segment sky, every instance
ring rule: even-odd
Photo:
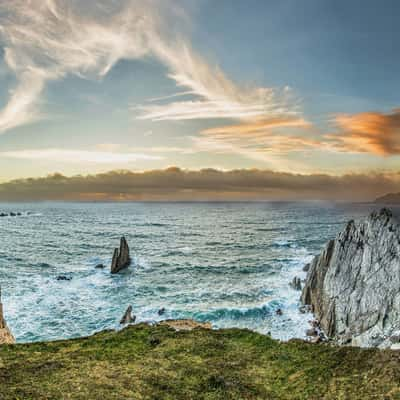
[[[218,196],[284,198],[296,198],[296,189],[287,187],[282,183],[287,173],[302,187],[302,197],[325,198],[326,183],[338,178],[347,188],[348,177],[357,180],[359,188],[353,198],[364,199],[398,188],[400,160],[400,55],[398,51],[400,3],[396,0],[377,1],[339,0],[246,0],[101,0],[86,2],[75,0],[0,0],[0,183],[15,180],[26,185],[25,178],[95,176],[99,183],[109,171],[132,171],[151,180],[145,186],[159,184],[154,174],[168,175],[178,167],[180,177],[186,181],[185,191],[199,191],[193,179],[208,177],[211,169],[225,179],[229,171],[253,172],[253,178],[260,186],[252,191],[238,179],[233,191],[220,190]],[[132,193],[126,188],[138,184],[134,178],[116,194],[102,188],[76,197],[142,197],[144,192]],[[274,174],[282,184],[272,195],[269,179],[259,180],[257,173]],[[306,190],[300,180],[307,177],[318,183],[323,175],[324,184]],[[218,189],[209,182],[202,190],[211,198]],[[336,190],[328,198],[346,197],[343,190]],[[173,187],[167,196],[176,198],[180,188]],[[367,193],[362,187],[365,183],[370,186]]]

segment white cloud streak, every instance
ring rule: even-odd
[[[183,12],[175,3],[152,0],[122,0],[87,2],[79,2],[75,0],[1,0],[0,5],[0,39],[5,51],[5,60],[8,67],[16,75],[18,82],[5,107],[0,113],[0,132],[34,121],[39,117],[38,106],[42,92],[48,82],[73,74],[84,78],[103,77],[120,59],[141,59],[149,55],[157,59],[168,68],[168,77],[175,81],[177,86],[185,89],[183,93],[173,94],[170,98],[188,94],[192,98],[172,102],[142,105],[136,108],[139,113],[138,118],[148,120],[179,120],[213,118],[253,119],[297,114],[296,106],[291,106],[290,91],[285,89],[280,93],[270,88],[242,87],[227,78],[220,68],[211,66],[193,50],[183,35],[174,31],[172,27],[184,23]]]
[[[101,77],[107,74],[114,64],[123,58],[136,59],[145,57],[150,51],[151,38],[157,35],[161,25],[156,14],[151,6],[154,2],[141,2],[133,0],[121,2],[90,2],[91,8],[86,13],[81,9],[85,7],[81,2],[80,9],[76,6],[77,2],[69,0],[1,0],[0,5],[0,37],[4,47],[5,61],[10,70],[17,76],[18,84],[10,95],[8,103],[0,113],[0,132],[17,126],[31,122],[38,117],[37,106],[42,92],[47,82],[65,77],[68,73],[83,77]]]
[[[0,152],[0,157],[4,157],[16,159],[35,161],[46,161],[66,163],[97,164],[107,164],[112,165],[124,164],[137,161],[150,161],[163,159],[162,157],[140,153],[120,153],[105,151],[88,151],[80,150],[58,149],[40,149],[36,150],[22,150],[16,151]]]
[[[147,120],[179,120],[224,118],[244,120],[270,117],[276,117],[282,115],[297,115],[298,111],[292,99],[290,88],[285,88],[280,92],[271,88],[246,87],[238,85],[226,77],[222,70],[218,66],[212,67],[202,58],[192,50],[188,44],[182,41],[166,47],[163,43],[155,44],[154,50],[160,60],[168,67],[170,72],[168,76],[175,81],[178,87],[189,89],[185,94],[191,93],[193,98],[188,100],[177,101],[165,104],[145,105],[136,108],[143,113],[138,117]]]

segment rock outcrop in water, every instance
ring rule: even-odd
[[[400,333],[400,224],[388,209],[383,209],[379,212],[374,212],[363,222],[359,224],[350,221],[342,232],[337,235],[336,239],[329,241],[322,253],[312,261],[301,297],[302,303],[310,305],[324,332],[338,343],[366,347],[396,347],[395,341]]]
[[[112,260],[111,269],[111,273],[117,273],[123,269],[129,266],[131,262],[129,251],[129,247],[125,238],[126,237],[122,237],[120,241],[120,248],[115,248]]]
[[[7,213],[1,212],[0,215],[0,217],[9,217],[7,216],[13,217],[20,216],[23,214],[20,212],[13,212]]]
[[[133,310],[131,305],[129,305],[123,316],[120,321],[121,326],[122,325],[127,324],[134,323],[136,319],[136,316],[132,315],[132,310]]]
[[[300,278],[296,276],[296,277],[292,278],[294,279],[288,284],[295,290],[296,290],[300,291],[302,287],[301,280]]]
[[[15,339],[12,334],[8,327],[4,318],[3,311],[3,307],[1,301],[1,288],[0,291],[0,345],[3,344],[11,344],[15,343]]]

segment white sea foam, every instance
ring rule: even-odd
[[[274,337],[287,340],[292,337],[303,337],[310,316],[298,312],[300,292],[294,290],[288,285],[294,276],[305,277],[302,268],[337,231],[337,222],[365,213],[364,208],[324,208],[323,204],[311,206],[290,204],[286,206],[260,203],[247,208],[242,205],[206,204],[148,204],[142,203],[122,204],[40,203],[21,205],[21,212],[28,212],[41,218],[33,218],[0,220],[2,239],[0,243],[0,281],[7,321],[20,342],[81,336],[103,329],[119,327],[119,321],[127,306],[131,304],[138,321],[156,321],[168,318],[189,318],[210,319],[215,327],[244,327],[264,333],[271,332]],[[114,247],[123,234],[130,245],[133,260],[132,265],[120,274],[110,275],[109,268],[95,269],[96,264],[110,265]],[[164,315],[157,315],[160,308],[166,308]],[[276,315],[277,307],[282,309],[283,316]],[[68,280],[57,280],[58,275],[66,276]],[[290,214],[290,224],[283,216]],[[16,209],[14,205],[7,205],[9,210]]]

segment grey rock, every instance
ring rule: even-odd
[[[310,342],[314,344],[320,343],[323,339],[321,336],[318,335],[316,336],[311,337]]]
[[[123,269],[129,266],[131,262],[129,251],[129,247],[125,238],[126,237],[122,237],[120,241],[120,248],[115,248],[112,260],[111,269],[111,273],[117,273]]]
[[[299,292],[302,288],[301,279],[298,277],[294,277],[292,281],[291,281],[289,285],[295,290],[299,290]]]
[[[166,310],[163,306],[162,308],[158,310],[158,315],[160,316],[164,314],[165,314]]]
[[[310,263],[308,263],[304,265],[303,270],[304,272],[308,272],[310,268]]]
[[[1,288],[0,291],[0,345],[3,344],[11,344],[15,343],[15,339],[7,325],[3,314],[3,306],[1,302]]]
[[[70,281],[72,278],[68,276],[62,275],[58,275],[56,278],[57,281]]]
[[[311,306],[309,305],[303,305],[299,307],[300,314],[301,313],[303,314],[311,312]]]
[[[132,307],[133,306],[129,305],[122,318],[120,321],[120,324],[127,324],[134,323],[136,319],[136,316],[132,315]]]
[[[306,336],[312,337],[319,336],[318,333],[318,332],[315,328],[311,328],[306,330]]]
[[[400,343],[400,334],[394,334],[396,335],[392,335],[390,338],[391,343]]]
[[[390,336],[400,332],[400,224],[388,209],[383,208],[380,212],[374,212],[365,220],[358,224],[351,220],[342,232],[333,240],[329,241],[320,255],[315,257],[311,264],[301,296],[302,303],[310,305],[313,312],[317,318],[324,333],[339,344],[349,344],[354,346],[387,348],[391,346]]]
[[[283,313],[282,309],[278,308],[275,313],[277,314],[275,315],[282,316],[283,314]]]
[[[97,269],[104,269],[105,267],[105,265],[101,263],[99,264],[98,264],[94,267]]]

